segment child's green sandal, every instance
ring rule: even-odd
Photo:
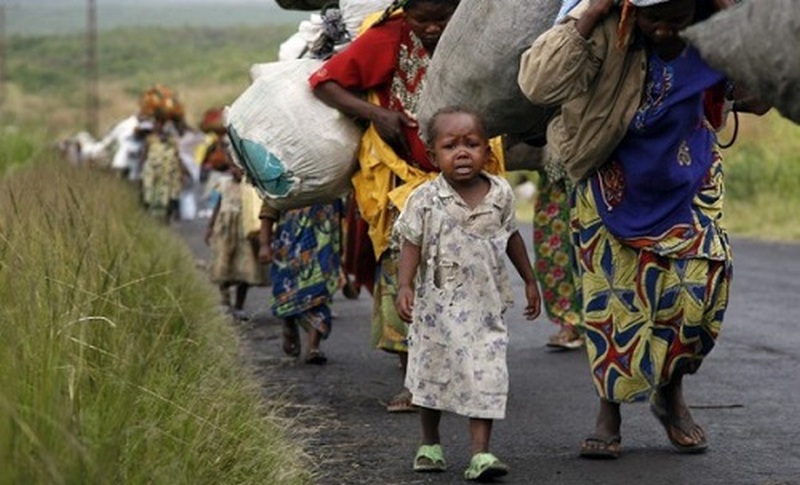
[[[413,463],[413,470],[417,472],[441,472],[446,470],[446,463],[444,457],[442,448],[440,444],[436,444],[432,445],[422,445],[418,450]]]
[[[477,453],[472,458],[469,466],[464,473],[464,477],[468,480],[481,482],[490,480],[507,475],[509,470],[507,465],[502,462],[491,453]]]

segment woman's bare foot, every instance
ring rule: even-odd
[[[601,399],[596,421],[595,432],[584,440],[581,445],[580,456],[587,458],[617,458],[621,452],[621,440],[620,433],[621,421],[620,404]]]
[[[697,453],[705,451],[708,446],[707,436],[702,426],[695,422],[685,401],[682,390],[682,375],[678,375],[668,384],[656,391],[651,400],[651,411],[663,426],[670,442],[676,450],[682,453]]]

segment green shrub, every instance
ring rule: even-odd
[[[726,174],[726,195],[725,224],[733,234],[775,240],[800,240],[800,218],[795,210],[800,204],[800,127],[774,113],[760,118],[748,117],[742,120],[745,131],[733,148],[723,151]]]
[[[11,168],[23,165],[35,159],[46,148],[45,135],[29,129],[22,129],[13,125],[4,125],[0,124],[0,177]]]

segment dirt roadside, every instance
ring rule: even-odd
[[[327,366],[306,365],[301,358],[287,357],[280,348],[281,321],[269,313],[270,288],[253,288],[249,293],[245,308],[251,316],[250,321],[234,323],[240,334],[245,356],[259,378],[263,379],[266,399],[279,398],[290,403],[286,412],[298,419],[304,429],[292,430],[308,443],[307,450],[318,469],[319,478],[317,483],[326,485],[351,484],[426,483],[426,481],[402,481],[388,476],[384,464],[397,461],[399,448],[404,458],[413,451],[417,422],[415,414],[388,415],[383,404],[401,383],[401,373],[395,357],[369,348],[369,327],[372,298],[364,291],[357,300],[348,300],[338,293],[332,306],[335,316],[331,337],[321,345],[329,359]],[[174,227],[200,261],[208,261],[210,250],[201,242],[206,220],[178,222]]]

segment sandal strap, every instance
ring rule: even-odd
[[[504,476],[508,471],[508,466],[502,462],[495,456],[491,453],[478,453],[473,456],[468,467],[465,471],[464,476],[469,480],[474,480],[488,477],[487,473],[491,473],[491,476]],[[492,469],[492,472],[487,471]]]
[[[421,445],[419,448],[415,457],[415,462],[421,458],[425,458],[429,460],[432,464],[444,466],[446,462],[444,457],[443,450],[440,444],[435,444],[431,445]]]

